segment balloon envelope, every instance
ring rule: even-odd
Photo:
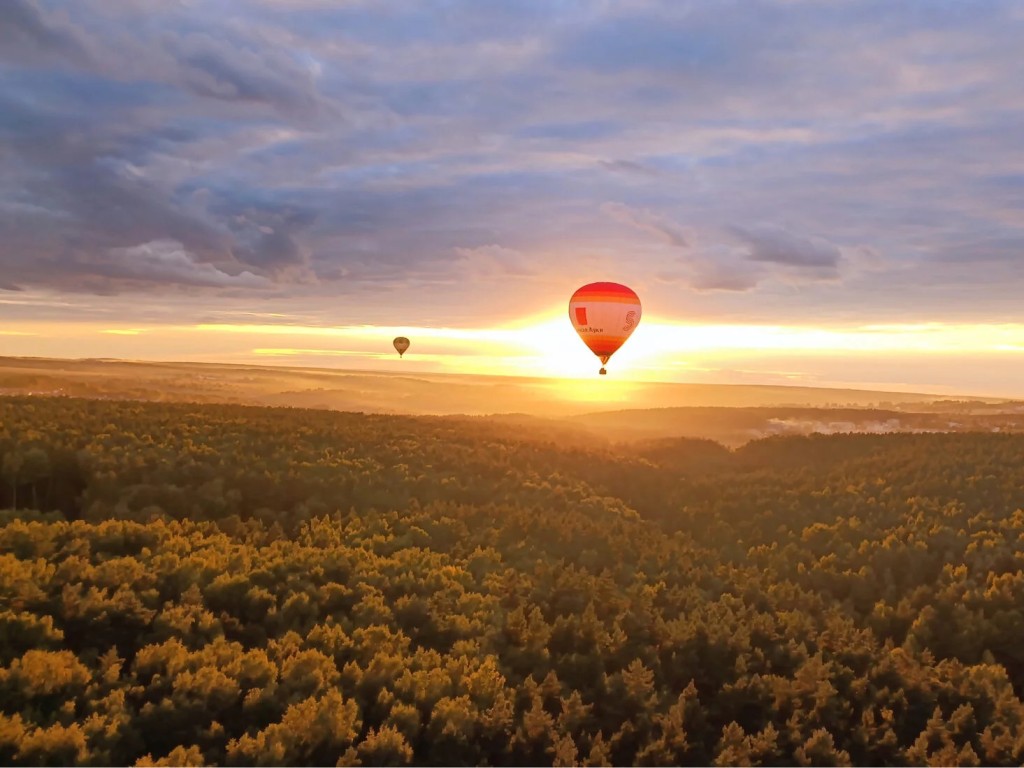
[[[408,338],[404,337],[396,337],[393,342],[395,348],[399,353],[401,358],[404,354],[404,352],[410,347],[410,342]]]
[[[622,345],[637,327],[641,318],[642,310],[639,298],[636,293],[626,286],[610,282],[597,282],[582,286],[573,294],[569,304],[569,315],[575,329],[589,349],[605,363]],[[602,367],[601,374],[606,373]]]

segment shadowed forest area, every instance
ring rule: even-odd
[[[36,397],[0,397],[0,593],[0,763],[34,765],[463,764],[574,765],[747,764],[1006,765],[1024,762],[1024,434],[847,434],[769,437],[731,450],[711,441],[680,438],[614,443],[549,425],[454,417],[407,417],[221,404],[174,404]]]

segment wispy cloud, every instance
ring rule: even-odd
[[[687,248],[689,244],[688,239],[681,228],[646,210],[637,210],[621,203],[606,203],[601,209],[613,219],[654,235],[671,246],[679,248]]]

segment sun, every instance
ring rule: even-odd
[[[506,345],[514,348],[522,366],[532,368],[535,374],[560,377],[570,377],[596,375],[601,363],[583,343],[567,319],[548,319],[541,322],[509,329],[505,341]]]

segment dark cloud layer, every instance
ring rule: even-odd
[[[1008,303],[1024,289],[1024,218],[1023,57],[1024,13],[1016,2],[753,0],[748,2],[484,3],[323,2],[274,0],[150,4],[104,0],[7,0],[0,9],[0,290],[109,293],[198,292],[298,299],[343,295],[375,304],[416,286],[432,286],[432,306],[464,299],[469,280],[559,296],[573,265],[630,280],[656,298],[677,290],[747,298],[742,311],[761,312],[786,290],[787,311],[813,314],[870,308],[882,314],[976,313]]]

